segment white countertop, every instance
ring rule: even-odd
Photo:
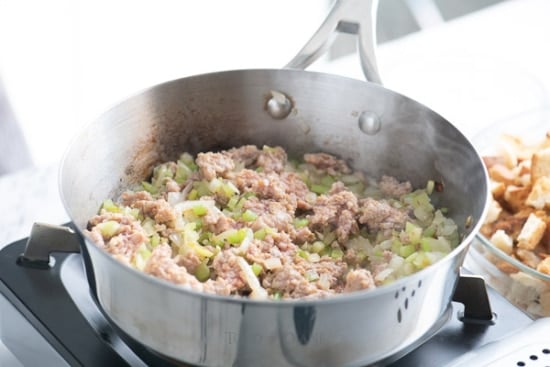
[[[550,51],[548,47],[550,2],[546,0],[511,0],[501,4],[380,46],[378,52],[379,65],[385,86],[420,101],[444,116],[471,138],[484,126],[550,104]],[[131,34],[126,33],[108,43],[109,30],[103,29],[98,34],[84,33],[87,49],[81,51],[87,58],[79,70],[86,75],[78,90],[79,116],[85,121],[136,90],[177,76],[177,64],[163,62],[162,51],[178,45],[174,34],[155,46],[156,58],[151,57],[140,60],[131,44],[129,54],[133,61],[124,75],[114,81],[127,59],[114,61],[120,68],[93,68],[94,63],[100,63],[112,56],[120,39],[131,40]],[[37,167],[0,177],[0,191],[3,195],[0,211],[0,247],[28,234],[33,222],[38,221],[58,224],[69,220],[62,206],[57,189],[58,158],[52,162],[41,162]],[[362,79],[358,61],[355,55],[332,63],[319,62],[310,69],[325,71]],[[87,4],[82,10],[87,14],[83,21],[90,22],[101,15],[99,9]],[[288,55],[277,55],[276,64],[256,65],[260,67],[278,67],[294,55],[291,51]],[[322,18],[322,14],[316,14],[306,25],[310,34]],[[116,34],[116,21],[96,25],[110,28]],[[306,38],[294,40],[291,46],[296,51]],[[151,65],[158,61],[165,69],[152,75],[151,70],[160,69]],[[228,69],[239,67],[234,58],[228,58]],[[212,68],[222,70],[223,54]],[[155,38],[157,33],[150,28],[148,38]],[[54,116],[46,116],[45,121],[52,123]],[[186,69],[191,74],[205,71]],[[97,42],[108,42],[101,49]],[[64,139],[58,139],[57,143],[63,145]],[[196,43],[187,47],[201,47]],[[212,47],[218,47],[210,38]],[[223,51],[230,52],[226,45]],[[241,47],[247,46],[235,41]],[[167,31],[162,28],[156,32]],[[196,37],[202,37],[198,31]]]

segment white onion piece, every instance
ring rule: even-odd
[[[264,261],[264,265],[266,269],[271,270],[277,269],[282,267],[282,264],[280,259],[276,257],[272,257],[270,258],[269,258]]]
[[[249,296],[252,299],[267,299],[268,295],[267,291],[262,287],[258,279],[252,270],[251,266],[247,263],[245,259],[241,257],[237,257],[237,262],[241,270],[241,273],[252,292]]]
[[[243,255],[247,252],[250,245],[250,244],[254,238],[254,234],[252,230],[249,228],[247,228],[245,237],[239,246],[235,248],[235,253],[239,255]]]
[[[167,202],[172,206],[174,206],[179,203],[185,200],[185,196],[182,195],[182,192],[168,192],[167,195]]]

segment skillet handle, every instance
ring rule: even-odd
[[[335,32],[354,34],[358,37],[357,41],[358,51],[363,72],[367,80],[375,83],[382,84],[378,69],[375,52],[376,42],[376,17],[378,5],[378,0],[336,0],[327,17],[320,27],[307,43],[291,61],[285,66],[286,68],[305,69],[315,61],[328,50],[329,46],[335,41]]]
[[[27,241],[24,253],[18,259],[19,264],[24,266],[47,269],[52,266],[50,255],[53,252],[80,252],[81,246],[81,239],[73,229],[68,226],[64,226],[52,225],[44,223],[34,223],[29,237]]]

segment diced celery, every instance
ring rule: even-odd
[[[310,282],[315,281],[319,279],[319,275],[316,270],[312,269],[310,269],[305,272],[305,278]]]
[[[198,181],[193,183],[193,187],[197,190],[197,194],[199,198],[204,196],[208,196],[212,194],[212,192],[210,191],[208,183],[204,181]]]
[[[247,198],[243,196],[243,197],[239,199],[239,200],[235,206],[235,210],[239,210],[240,211],[243,207],[244,204],[247,200]]]
[[[203,222],[201,218],[198,218],[194,220],[193,223],[195,223],[196,227],[196,230],[199,231],[202,229],[203,223]]]
[[[123,211],[125,214],[130,215],[136,219],[141,219],[139,218],[143,216],[140,215],[140,210],[137,208],[135,208],[125,207]]]
[[[232,196],[227,203],[227,208],[229,208],[231,210],[235,210],[237,204],[239,200],[239,197],[235,195],[236,196]]]
[[[168,164],[161,164],[156,166],[153,170],[153,178],[157,180],[161,180],[166,177],[173,178],[174,172],[173,172]]]
[[[421,246],[422,250],[427,251],[433,251],[445,253],[448,253],[452,250],[451,245],[447,239],[443,237],[436,238],[422,238],[421,242]]]
[[[208,211],[206,207],[203,205],[196,205],[192,207],[193,213],[197,216],[202,216],[206,215]]]
[[[437,241],[436,239],[427,237],[423,237],[420,241],[420,247],[422,250],[427,252],[432,250],[431,241],[429,240],[433,240]]]
[[[157,194],[159,190],[150,183],[146,181],[142,181],[141,184],[144,190],[148,192],[153,195]]]
[[[361,182],[361,178],[356,174],[348,174],[346,175],[342,175],[340,178],[340,179],[343,183],[347,185],[354,184],[360,182]]]
[[[178,161],[175,175],[174,176],[174,180],[179,184],[181,184],[187,180],[192,173],[192,171],[184,162]]]
[[[327,187],[331,187],[335,180],[332,176],[328,175],[326,175],[322,177],[320,181],[320,184]]]
[[[399,248],[399,252],[398,252],[401,257],[406,258],[413,254],[416,250],[416,247],[413,245],[404,245]]]
[[[102,236],[107,239],[109,239],[118,233],[121,224],[115,221],[107,221],[97,224]]]
[[[206,263],[204,262],[203,262],[197,266],[195,270],[195,276],[199,281],[204,282],[209,279],[210,275],[210,270]]]
[[[197,167],[194,161],[194,159],[192,155],[186,152],[183,152],[178,159],[178,161],[180,161],[188,166],[194,170],[197,170]]]
[[[418,244],[420,241],[422,233],[422,228],[412,223],[407,221],[405,225],[405,234],[406,232],[408,238],[408,242],[411,244]]]
[[[232,182],[228,181],[221,186],[221,190],[224,195],[228,198],[231,198],[232,196],[239,195],[239,193],[240,193],[238,189]]]
[[[251,210],[247,209],[242,215],[241,217],[244,221],[249,222],[256,220],[258,217],[258,215],[254,212]]]
[[[335,231],[330,231],[326,233],[323,238],[323,242],[327,245],[329,245],[333,243],[336,239],[337,236],[336,235]]]
[[[318,254],[325,248],[325,243],[324,243],[321,241],[315,241],[311,246],[311,251]]]
[[[296,229],[302,228],[308,225],[309,224],[309,220],[306,218],[304,218],[296,217],[293,222],[295,228],[298,228]]]
[[[433,216],[433,212],[428,208],[424,206],[420,206],[413,209],[414,214],[417,219],[422,222],[432,221],[431,220]]]
[[[122,210],[110,199],[106,199],[108,200],[103,201],[102,205],[102,209],[103,209],[109,212],[116,213],[120,213]]]
[[[282,293],[281,291],[277,291],[273,293],[272,298],[274,300],[281,300],[282,298]]]
[[[305,251],[299,248],[297,250],[297,254],[300,258],[301,257],[305,259],[308,259],[308,252]]]
[[[229,243],[234,244],[238,244],[242,242],[245,238],[247,233],[247,228],[241,228],[241,229],[233,231],[227,235],[227,239]]]
[[[192,189],[189,193],[187,198],[189,199],[187,200],[194,200],[198,199],[199,195],[198,197],[198,191],[196,189]]]
[[[332,248],[328,246],[324,246],[326,247],[321,251],[320,250],[319,254],[321,257],[324,256],[329,256],[330,258]]]
[[[432,237],[434,236],[436,232],[436,227],[433,225],[431,225],[429,226],[423,230],[422,235],[424,237]]]
[[[334,259],[338,260],[343,258],[344,253],[343,252],[340,248],[333,248],[331,253],[331,257]]]
[[[257,276],[259,276],[263,269],[263,268],[260,264],[254,263],[251,266],[253,273]]]
[[[179,250],[184,254],[190,250],[195,252],[199,256],[208,258],[213,256],[212,252],[198,243],[200,235],[196,230],[196,223],[188,223],[184,225],[183,234],[183,243]]]
[[[150,240],[150,244],[151,248],[153,248],[159,245],[160,241],[160,236],[156,233],[155,233],[149,238]]]
[[[324,194],[329,191],[330,188],[324,185],[316,184],[312,184],[310,190],[318,194]]]
[[[144,269],[148,259],[150,258],[151,254],[151,252],[146,246],[142,245],[135,254],[133,259],[133,263],[136,268],[140,270]]]
[[[393,240],[391,250],[394,253],[399,253],[401,246],[402,246],[402,242],[396,237],[394,237]]]
[[[416,257],[412,260],[413,265],[417,268],[419,269],[423,269],[430,265],[431,265],[432,262],[430,258],[426,253],[422,252],[418,252]]]
[[[263,240],[266,237],[267,233],[265,228],[262,228],[254,232],[254,238],[259,240]]]
[[[363,194],[365,189],[365,186],[362,181],[357,183],[348,185],[347,187],[354,193],[358,195],[362,195]]]
[[[367,255],[363,250],[362,252],[361,250],[357,252],[355,258],[358,263],[359,263],[363,262],[367,257]]]

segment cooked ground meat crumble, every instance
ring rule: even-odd
[[[290,160],[283,148],[248,145],[223,151],[200,153],[195,157],[185,152],[176,162],[163,163],[154,168],[151,179],[113,199],[105,200],[98,214],[90,219],[86,233],[93,242],[123,263],[149,274],[197,291],[262,299],[315,298],[374,288],[418,271],[445,256],[459,241],[457,226],[429,201],[434,184],[429,180],[425,188],[414,190],[409,182],[401,182],[393,177],[385,176],[375,180],[351,169],[343,160],[326,153],[308,153],[299,160]]]

